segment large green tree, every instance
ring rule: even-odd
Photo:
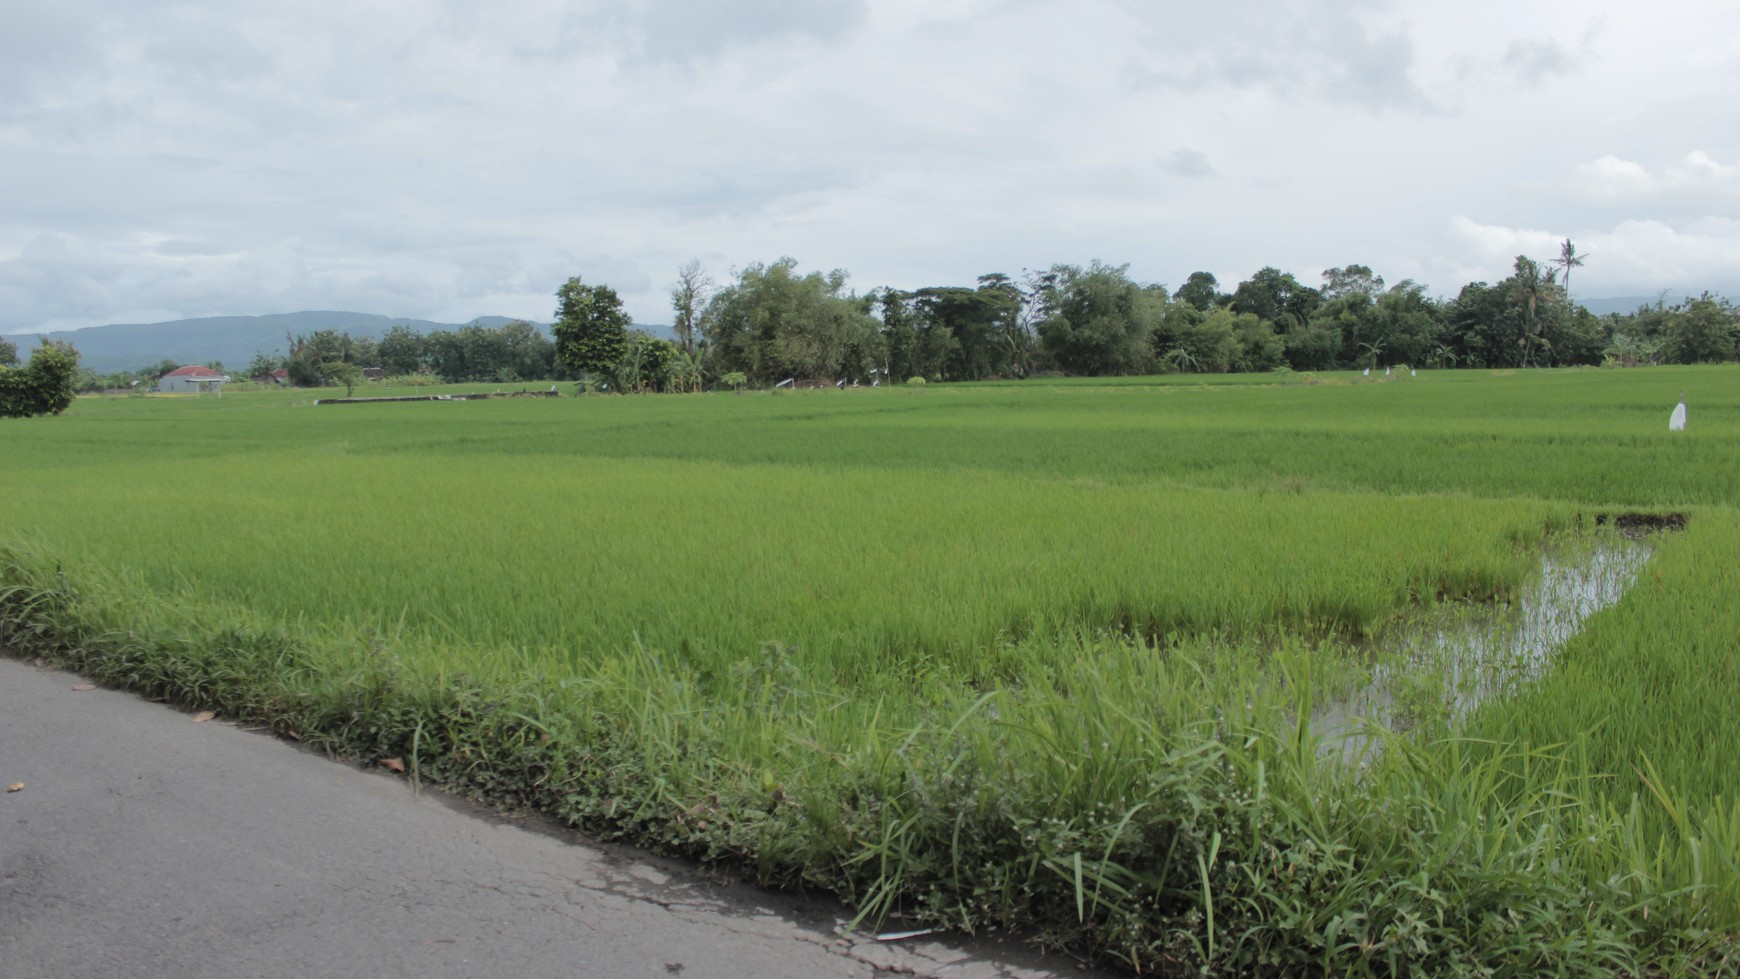
[[[24,366],[0,365],[0,417],[28,417],[47,414],[58,415],[73,403],[79,383],[78,353],[70,344],[45,340]]]
[[[1322,302],[1322,295],[1318,290],[1302,284],[1290,273],[1283,272],[1273,267],[1264,267],[1239,284],[1231,299],[1231,305],[1236,312],[1253,314],[1287,330],[1303,325]]]
[[[880,313],[885,359],[882,368],[893,378],[902,380],[925,373],[917,367],[920,361],[919,336],[916,324],[917,318],[911,306],[911,294],[884,287],[874,293],[875,307]]]
[[[1520,255],[1516,259],[1514,273],[1509,282],[1511,296],[1521,314],[1524,327],[1521,348],[1521,366],[1533,366],[1542,355],[1550,355],[1551,347],[1547,319],[1552,313],[1558,289],[1555,270],[1542,268],[1541,264],[1526,256]]]
[[[292,383],[305,387],[319,387],[325,385],[330,381],[326,365],[336,363],[351,363],[355,344],[348,332],[341,332],[331,329],[323,329],[304,335],[287,336],[289,352],[285,368]]]
[[[1021,290],[1004,274],[981,276],[977,288],[953,287],[931,287],[918,290],[914,295],[915,305],[931,329],[945,330],[955,339],[941,375],[948,380],[976,380],[1015,373],[1011,365],[1021,349],[1020,322],[1023,300]]]
[[[0,338],[0,366],[12,366],[18,363],[16,346],[12,343]]]
[[[1322,272],[1323,285],[1320,291],[1325,302],[1358,293],[1374,299],[1384,292],[1385,283],[1383,277],[1374,273],[1368,265],[1351,264],[1343,267],[1328,269]]]
[[[426,338],[407,324],[394,324],[378,342],[377,351],[383,369],[390,376],[410,375],[418,373],[427,365],[427,354],[428,346]]]
[[[1096,261],[1086,267],[1055,265],[1041,288],[1040,305],[1043,316],[1038,328],[1040,340],[1056,366],[1069,373],[1095,375],[1123,375],[1140,373],[1154,369],[1153,335],[1169,300],[1164,287],[1139,285],[1128,277],[1128,266],[1108,266]]]
[[[783,258],[769,265],[753,264],[740,271],[738,281],[715,294],[704,319],[704,331],[716,374],[740,372],[755,382],[769,382],[788,378],[869,381],[873,370],[887,363],[887,342],[870,312],[877,296],[857,297],[846,290],[847,272],[798,274],[795,259]]]
[[[579,277],[572,277],[557,292],[556,322],[551,329],[555,336],[556,357],[571,372],[598,375],[608,375],[628,351],[629,343],[628,330],[633,323],[616,292],[606,285],[586,286]]]
[[[1211,273],[1204,271],[1198,271],[1190,274],[1184,284],[1173,294],[1172,298],[1201,312],[1205,312],[1228,299],[1219,293],[1217,278]]]
[[[1419,365],[1426,363],[1439,344],[1443,321],[1441,310],[1421,285],[1410,280],[1405,280],[1378,297],[1374,305],[1368,335],[1380,351],[1374,358],[1373,366],[1395,364]]]
[[[1729,302],[1706,293],[1699,298],[1687,301],[1679,311],[1667,319],[1663,326],[1664,353],[1670,361],[1678,363],[1710,363],[1734,360],[1737,352],[1736,343],[1740,336],[1740,312]]]

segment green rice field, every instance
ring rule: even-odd
[[[82,398],[62,417],[0,421],[0,647],[74,667],[106,683],[237,718],[364,763],[401,758],[413,776],[505,807],[543,811],[589,833],[721,863],[769,885],[837,893],[871,922],[1013,932],[1152,975],[1734,975],[1740,957],[1740,368],[1133,378],[794,392],[324,405],[295,390],[189,397]],[[1398,652],[1406,635],[1522,607],[1549,559],[1575,561],[1666,520],[1618,601],[1572,622],[1525,672]],[[1320,718],[1381,686],[1388,716],[1331,729]],[[1488,693],[1474,704],[1451,688],[1484,670]],[[1684,392],[1690,430],[1668,433],[1667,415]]]

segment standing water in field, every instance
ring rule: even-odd
[[[1512,602],[1494,605],[1461,605],[1424,612],[1416,622],[1404,623],[1379,644],[1369,684],[1350,696],[1313,712],[1312,730],[1323,738],[1321,750],[1355,757],[1369,739],[1361,733],[1362,720],[1403,731],[1426,719],[1458,720],[1486,700],[1504,694],[1542,675],[1559,646],[1577,632],[1585,618],[1617,602],[1630,586],[1654,549],[1645,538],[1608,534],[1592,542],[1577,542],[1548,549],[1540,575]]]

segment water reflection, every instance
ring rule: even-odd
[[[1482,702],[1541,676],[1558,647],[1577,632],[1585,618],[1615,603],[1631,585],[1654,549],[1648,537],[1609,535],[1598,540],[1548,550],[1540,575],[1511,604],[1441,607],[1389,631],[1390,638],[1379,644],[1370,683],[1351,697],[1313,712],[1312,730],[1324,738],[1321,748],[1325,753],[1342,752],[1351,759],[1367,746],[1362,721],[1370,721],[1398,731],[1407,729],[1427,716],[1459,719]]]

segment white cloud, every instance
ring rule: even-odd
[[[1609,155],[1578,165],[1574,173],[1574,189],[1588,200],[1645,203],[1671,200],[1700,202],[1708,206],[1740,202],[1740,165],[1720,162],[1702,150],[1694,150],[1677,162],[1652,170],[1641,163]]]
[[[1665,289],[1673,293],[1722,292],[1740,292],[1740,219],[1708,217],[1677,227],[1652,219],[1623,221],[1607,229],[1571,233],[1483,224],[1459,215],[1451,221],[1450,234],[1463,261],[1458,270],[1469,279],[1493,281],[1509,274],[1513,257],[1524,254],[1543,262],[1556,256],[1564,239],[1572,239],[1588,263],[1575,272],[1574,287],[1583,295],[1647,295]]]

